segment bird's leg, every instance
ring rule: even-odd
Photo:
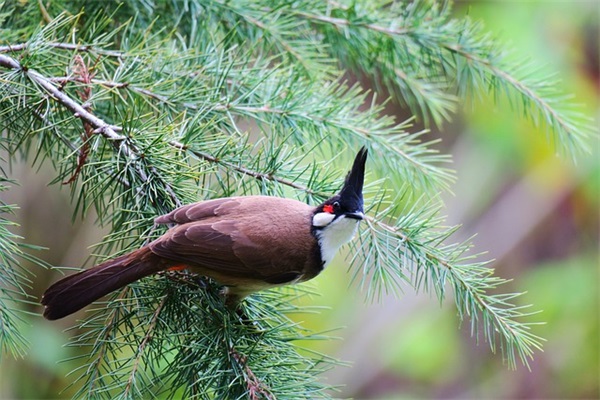
[[[230,287],[225,286],[221,291],[221,294],[224,298],[224,302],[226,307],[237,315],[241,323],[254,329],[260,330],[256,322],[250,319],[242,306],[242,301],[245,296],[239,294],[232,291]]]
[[[224,302],[227,308],[233,311],[237,310],[243,297],[239,295],[232,291],[230,287],[224,286],[220,293],[224,298]]]
[[[225,286],[220,292],[221,295],[224,299],[224,303],[227,309],[231,311],[236,313],[241,319],[245,320],[249,320],[247,316],[243,310],[241,306],[241,301],[243,297],[240,296],[232,291],[230,287]]]

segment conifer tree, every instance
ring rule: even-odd
[[[101,225],[109,227],[111,232],[97,248],[98,261],[132,250],[163,233],[152,220],[182,204],[224,196],[258,194],[291,197],[315,205],[337,191],[351,157],[362,144],[373,154],[365,193],[368,216],[348,254],[352,278],[362,283],[369,301],[403,286],[454,298],[459,318],[470,322],[474,338],[482,338],[512,366],[529,361],[543,341],[530,330],[537,321],[519,301],[519,293],[501,293],[506,280],[495,275],[491,263],[472,253],[470,242],[456,243],[452,236],[458,227],[444,227],[437,194],[450,188],[453,181],[448,155],[438,153],[422,131],[414,131],[412,120],[398,121],[383,112],[383,102],[365,102],[370,93],[360,84],[349,84],[345,78],[347,72],[363,77],[381,93],[383,88],[425,124],[444,125],[467,95],[489,93],[509,100],[515,113],[547,128],[550,140],[569,158],[585,150],[590,124],[554,90],[556,86],[527,63],[508,61],[504,50],[476,21],[452,18],[449,2],[317,1],[124,0],[120,3],[89,0],[57,0],[53,1],[0,1],[0,127],[2,146],[9,158],[27,156],[37,165],[51,165],[56,173],[55,184],[69,187],[76,216],[95,208]],[[184,273],[163,273],[127,286],[96,306],[80,325],[85,333],[72,339],[72,345],[88,347],[74,378],[82,398],[316,398],[331,396],[318,375],[336,362],[325,355],[300,352],[295,341],[321,337],[295,325],[286,314],[303,311],[292,302],[308,290],[302,286],[262,292],[247,298],[242,307],[253,325],[244,324],[224,307],[217,283]],[[21,355],[27,350],[18,330],[19,302],[29,301],[26,288],[31,276],[19,267],[21,258],[32,258],[27,247],[10,232],[12,206],[1,203],[0,228],[0,351]],[[2,190],[11,178],[2,170]]]

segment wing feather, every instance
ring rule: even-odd
[[[199,221],[204,219],[211,218],[231,212],[235,208],[239,207],[240,203],[239,198],[233,197],[231,198],[226,198],[210,200],[189,204],[178,208],[169,213],[156,218],[154,223],[161,224],[183,224],[195,221]]]
[[[177,223],[165,235],[150,244],[152,252],[164,258],[188,265],[193,268],[226,284],[229,279],[243,279],[282,283],[293,280],[303,274],[314,244],[311,240],[310,225],[311,208],[306,204],[287,199],[255,197],[220,199],[185,206],[157,219],[156,223]]]

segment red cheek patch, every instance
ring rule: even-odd
[[[323,207],[323,211],[327,213],[332,214],[334,213],[334,210],[332,205],[326,205]]]

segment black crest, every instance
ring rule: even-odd
[[[362,193],[363,189],[365,166],[368,154],[368,150],[363,146],[358,153],[355,158],[353,165],[351,169],[346,177],[344,185],[339,194],[340,201],[341,201],[347,210],[351,211],[363,211],[363,195]]]

